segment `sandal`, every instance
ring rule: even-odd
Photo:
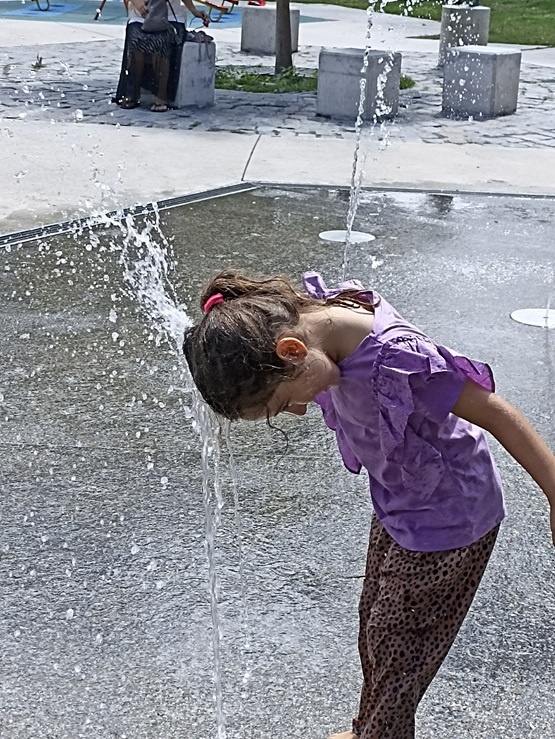
[[[159,112],[159,113],[168,111],[169,107],[166,103],[153,103],[150,108],[151,112]]]
[[[119,107],[120,107],[124,109],[133,109],[139,106],[139,101],[134,100],[125,98],[118,102]]]

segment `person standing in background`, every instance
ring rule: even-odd
[[[174,99],[177,91],[181,61],[182,47],[186,37],[185,8],[195,17],[202,19],[205,26],[209,23],[207,14],[196,9],[192,0],[167,0],[168,23],[164,30],[149,32],[143,31],[143,24],[148,14],[148,8],[145,0],[128,0],[127,7],[128,18],[122,64],[117,90],[114,100],[121,108],[130,109],[139,106],[141,87],[148,90],[156,97],[150,108],[152,112],[164,112],[168,110],[170,101]]]

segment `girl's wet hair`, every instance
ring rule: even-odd
[[[212,296],[221,295],[223,299],[219,302],[211,301],[212,305],[198,324],[188,329],[185,334],[183,350],[194,381],[203,398],[215,412],[231,420],[242,418],[248,410],[259,409],[263,412],[277,387],[283,380],[292,377],[297,368],[279,357],[276,352],[276,341],[280,333],[297,325],[302,313],[321,309],[324,305],[362,303],[357,298],[358,291],[347,291],[330,300],[318,300],[296,290],[287,278],[278,276],[262,279],[251,278],[232,270],[225,270],[216,275],[203,291],[200,303],[202,310]]]

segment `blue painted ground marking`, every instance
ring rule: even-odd
[[[81,2],[51,2],[49,11],[40,11],[33,0],[0,0],[0,18],[12,18],[51,21],[61,20],[65,22],[88,23],[95,23],[94,18],[100,0],[81,0]],[[108,0],[104,7],[98,24],[116,24],[123,25],[126,21],[126,14],[124,4],[119,0]],[[230,14],[224,14],[218,22],[211,24],[216,28],[236,28],[241,26],[242,8],[234,8]],[[300,23],[324,22],[329,19],[300,15]],[[196,19],[189,19],[189,27],[193,29],[203,27]],[[206,6],[198,4],[199,9],[207,10]]]

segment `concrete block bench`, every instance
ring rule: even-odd
[[[179,108],[189,106],[204,107],[213,105],[215,92],[215,65],[216,49],[214,41],[206,43],[185,42],[183,46],[179,82],[174,105]]]
[[[325,48],[320,51],[319,61],[317,99],[317,114],[333,118],[357,120],[360,95],[360,84],[364,55],[364,49],[342,48]],[[401,54],[397,52],[377,51],[373,50],[369,52],[368,65],[365,75],[366,83],[366,96],[363,114],[364,119],[382,119],[394,117],[398,111],[400,79],[401,73]]]
[[[276,7],[244,7],[242,11],[241,42],[241,51],[260,54],[276,54]],[[290,10],[292,51],[298,51],[298,43],[300,16],[300,11],[294,9]]]
[[[485,118],[513,114],[517,107],[521,60],[521,52],[498,48],[475,46],[468,46],[449,50],[444,67],[442,111],[446,116],[458,118],[472,117],[477,118]]]
[[[481,45],[486,46],[488,42],[491,8],[483,6],[474,7],[445,4],[442,9],[438,66],[443,67],[449,48],[472,45]]]

